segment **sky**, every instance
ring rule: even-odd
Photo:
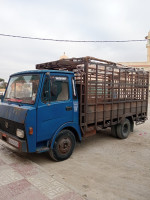
[[[150,7],[150,0],[94,0],[90,1],[86,0],[10,0],[0,0],[0,34],[6,34],[15,35],[44,38],[75,40],[135,40],[144,39],[150,29],[150,15],[149,11]],[[74,57],[91,56],[115,62],[143,62],[147,60],[146,42],[114,43],[69,43],[61,42],[43,41],[6,37],[0,36],[0,77],[8,81],[9,76],[14,73],[21,71],[35,69],[36,64],[55,60],[59,59],[64,52],[69,58]]]

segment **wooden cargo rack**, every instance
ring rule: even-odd
[[[102,128],[110,127],[116,124],[121,123],[121,120],[126,117],[130,118],[137,123],[136,124],[145,122],[147,118],[148,103],[149,81],[149,72],[145,71],[142,69],[138,69],[126,66],[109,61],[99,59],[92,57],[84,57],[78,58],[65,59],[39,64],[36,65],[36,69],[41,69],[62,70],[73,71],[75,75],[76,82],[79,100],[80,110],[80,125],[82,132],[83,136],[88,136],[90,134],[95,134],[98,129]]]

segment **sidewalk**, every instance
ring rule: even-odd
[[[85,199],[72,190],[56,180],[51,176],[45,172],[42,168],[35,163],[24,158],[21,158],[21,155],[16,155],[11,149],[7,148],[5,144],[1,141],[0,142],[0,200],[26,200],[30,199],[35,200],[33,199],[40,200],[83,200]]]

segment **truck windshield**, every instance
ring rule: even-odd
[[[38,88],[40,76],[38,75],[32,74],[28,75],[19,75],[11,77],[4,99],[4,101],[7,100],[5,101],[17,102],[21,103],[34,104],[35,102]]]

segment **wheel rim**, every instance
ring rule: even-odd
[[[123,129],[123,133],[126,133],[124,134],[128,133],[128,125],[126,124],[124,124]]]
[[[66,153],[70,152],[71,147],[72,143],[70,138],[66,137],[68,138],[61,138],[58,145],[58,149],[61,154],[68,154]]]

